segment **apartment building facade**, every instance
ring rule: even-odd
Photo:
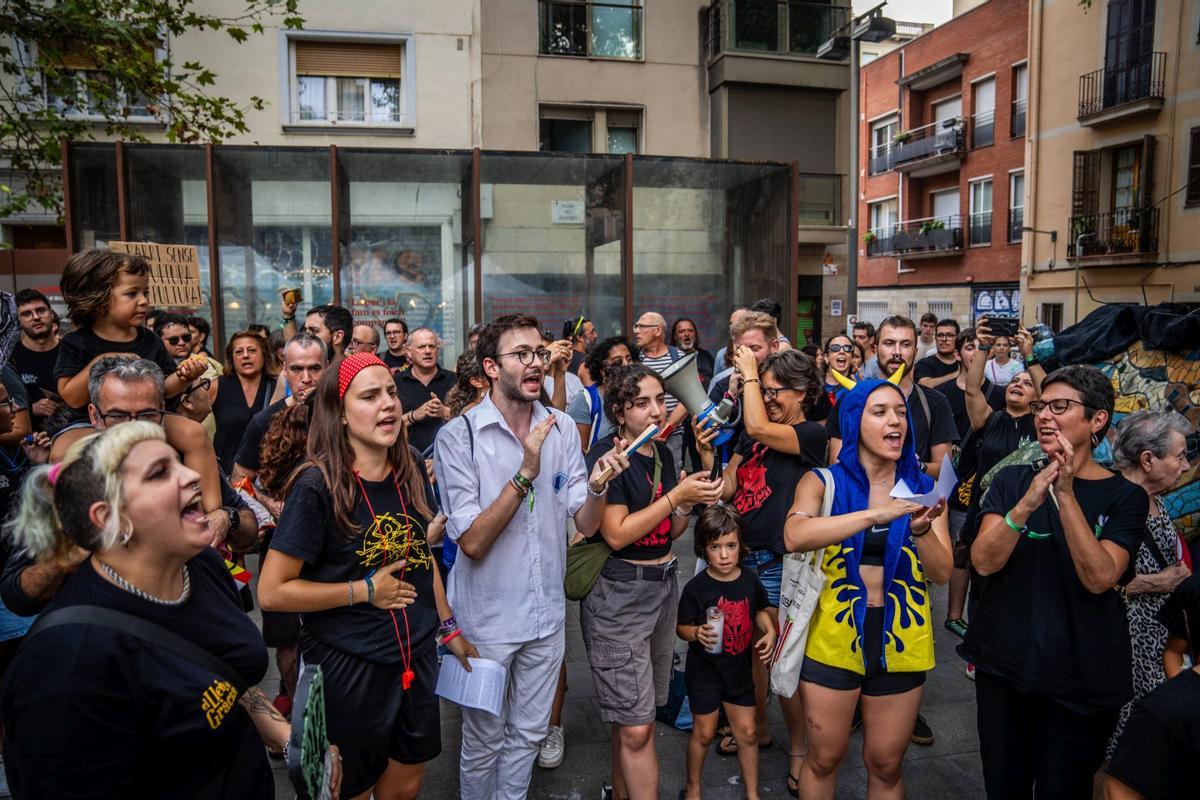
[[[1028,182],[1027,225],[1022,254],[1025,321],[1042,322],[1055,329],[1074,323],[1102,303],[1200,302],[1200,3],[1190,0],[1109,0],[1085,9],[1074,3],[1033,4],[1030,21],[1030,133],[1027,144]]]
[[[859,118],[861,192],[858,201],[860,274],[858,316],[874,323],[891,313],[920,317],[926,311],[967,325],[983,314],[1015,314],[1020,307],[1019,274],[1024,188],[1024,155],[1027,114],[1026,3],[1021,0],[988,0],[862,67]]]

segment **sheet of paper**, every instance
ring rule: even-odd
[[[939,476],[931,490],[922,494],[915,493],[902,478],[889,493],[894,498],[903,499],[929,507],[935,505],[938,500],[949,498],[958,482],[958,478],[953,468],[949,455],[944,455]]]
[[[497,662],[478,658],[469,658],[472,672],[467,672],[454,655],[446,655],[442,661],[435,693],[439,696],[463,706],[484,710],[498,717],[503,707],[506,685],[506,668]]]

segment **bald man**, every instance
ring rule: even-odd
[[[372,325],[361,324],[353,326],[350,346],[346,349],[346,354],[357,353],[377,353],[380,345],[380,337],[378,332]]]
[[[669,333],[665,318],[656,312],[644,312],[634,326],[635,340],[641,355],[639,361],[660,374],[681,357],[681,352],[666,343],[666,337]],[[673,395],[667,393],[666,402],[668,416],[663,428],[671,426],[670,433],[665,441],[675,460],[676,469],[682,468],[683,442],[683,431],[687,421],[688,411]]]

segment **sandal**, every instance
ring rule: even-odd
[[[735,737],[730,733],[725,733],[715,746],[715,750],[719,755],[726,756],[735,756],[738,751],[737,743]],[[767,742],[759,744],[759,751],[769,749],[775,745],[773,738],[768,738]]]
[[[788,792],[794,797],[799,798],[798,776],[795,776],[791,773],[789,765],[789,770],[786,776],[786,784]],[[789,752],[788,754],[789,758],[804,758],[807,754],[807,750],[799,753]]]

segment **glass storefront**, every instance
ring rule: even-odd
[[[118,175],[115,144],[77,143],[70,147],[70,247],[79,250],[119,239],[194,244],[199,249],[206,314],[227,336],[251,323],[279,325],[281,289],[301,289],[300,315],[316,304],[339,302],[352,310],[355,321],[379,326],[391,316],[404,317],[411,328],[430,327],[446,342],[443,363],[452,366],[473,323],[508,313],[531,313],[558,336],[566,320],[586,314],[602,336],[622,332],[628,320],[647,310],[695,319],[707,347],[719,348],[730,306],[769,296],[788,308],[794,263],[788,232],[791,176],[787,165],[641,156],[406,150],[312,147],[215,146],[210,160],[202,146],[124,145],[124,174]],[[210,263],[218,268],[218,298],[211,298]],[[118,211],[119,187],[124,194],[124,221]],[[208,215],[210,184],[214,214]]]

